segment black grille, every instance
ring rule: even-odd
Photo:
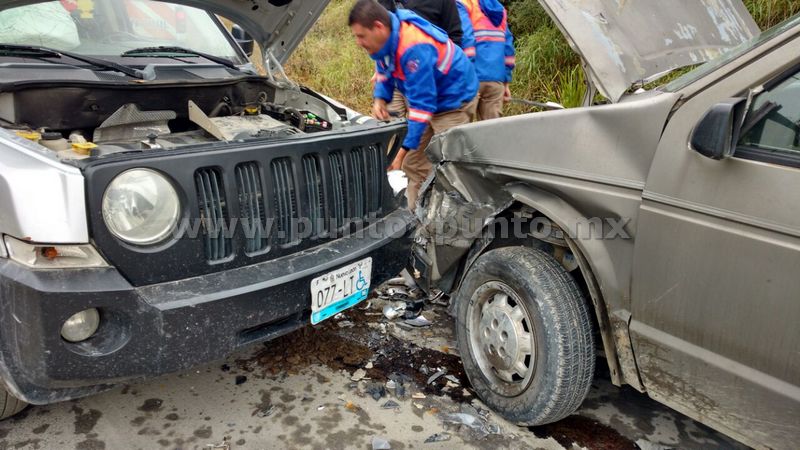
[[[231,255],[232,249],[230,234],[228,229],[226,204],[221,175],[217,169],[211,168],[203,168],[196,171],[195,180],[198,197],[199,209],[206,254],[209,261],[221,261]]]
[[[273,242],[279,245],[284,245],[296,240],[296,226],[298,218],[297,209],[296,191],[292,169],[292,162],[290,158],[282,158],[271,161],[271,173],[273,182],[275,223],[273,236],[272,237]]]
[[[235,171],[238,192],[240,214],[239,218],[244,236],[246,253],[255,253],[265,250],[268,245],[268,232],[266,224],[266,212],[264,202],[264,196],[258,164],[254,162],[249,162],[237,165]]]
[[[363,219],[380,213],[383,192],[384,162],[380,147],[373,145],[345,151],[335,151],[327,154],[327,162],[317,154],[307,154],[296,160],[291,157],[275,158],[269,164],[268,181],[263,181],[259,162],[253,161],[237,164],[234,171],[236,188],[238,192],[238,210],[237,223],[232,222],[228,213],[223,186],[223,172],[216,168],[197,169],[195,176],[206,257],[209,262],[224,260],[232,255],[234,244],[242,246],[243,253],[253,255],[267,251],[271,245],[285,246],[299,242],[301,229],[304,237],[318,237],[348,225],[348,221]],[[295,180],[294,167],[301,165],[300,180]],[[232,238],[236,232],[241,233],[235,242]],[[302,209],[298,202],[303,202]],[[326,179],[325,173],[331,176]]]
[[[319,159],[317,155],[307,155],[302,158],[306,188],[307,203],[309,212],[309,218],[312,236],[316,236],[326,231],[325,216],[325,207],[323,181],[321,172]]]
[[[332,204],[331,219],[337,229],[343,226],[344,221],[348,214],[346,200],[347,196],[345,167],[344,158],[341,152],[334,152],[329,155],[329,159],[331,172],[332,185],[332,194],[333,200]]]

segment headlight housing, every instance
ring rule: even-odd
[[[170,181],[156,171],[149,169],[130,169],[115,177],[105,191],[102,201],[102,214],[107,227],[114,236],[128,243],[138,245],[147,245],[159,243],[167,238],[177,226],[180,213],[180,201],[176,191]]]

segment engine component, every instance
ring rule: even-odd
[[[191,121],[219,140],[226,141],[254,138],[282,137],[300,134],[299,130],[266,114],[229,116],[225,117],[208,117],[194,102],[189,101],[189,117]]]
[[[39,139],[39,144],[56,152],[68,150],[70,148],[67,140],[63,138],[63,134],[56,132],[43,132],[40,141]]]
[[[94,131],[93,141],[98,143],[105,142],[127,140],[138,140],[146,138],[149,134],[154,133],[159,135],[171,133],[168,122],[177,118],[176,112],[167,110],[159,111],[141,111],[135,103],[129,103],[118,109]]]

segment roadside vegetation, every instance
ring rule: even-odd
[[[574,53],[537,0],[509,0],[505,2],[509,12],[509,22],[516,39],[517,63],[511,90],[515,97],[539,101],[555,101],[570,107],[579,105],[584,93],[583,76],[578,56]],[[369,111],[371,103],[371,92],[369,80],[373,72],[373,65],[365,53],[355,45],[347,26],[347,15],[354,0],[332,0],[322,17],[292,56],[286,70],[293,79],[337,99],[362,112]],[[800,2],[793,0],[743,0],[761,29],[767,29],[800,12]],[[526,111],[517,106],[509,106],[506,113],[517,113]]]

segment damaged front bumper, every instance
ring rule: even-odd
[[[436,167],[434,176],[430,177],[422,187],[417,212],[420,225],[416,232],[413,250],[413,265],[421,274],[425,290],[435,287],[449,293],[456,287],[456,278],[465,261],[468,266],[471,259],[491,243],[494,238],[491,225],[498,214],[508,208],[513,202],[513,198],[500,186],[485,181],[479,172],[459,170],[457,166],[448,162],[440,162]]]
[[[246,345],[276,338],[308,323],[311,305],[310,282],[313,278],[366,257],[373,258],[372,285],[377,286],[407,267],[411,233],[416,220],[409,211],[402,209],[389,214],[366,228],[364,234],[346,236],[302,252],[256,264],[182,280],[135,288],[114,269],[31,270],[8,260],[0,260],[0,377],[11,394],[32,404],[45,404],[84,396],[106,389],[116,382],[136,377],[152,376],[185,369],[198,364],[219,359]],[[88,308],[98,308],[102,323],[94,337],[79,343],[69,343],[60,336],[61,326],[67,318]]]

